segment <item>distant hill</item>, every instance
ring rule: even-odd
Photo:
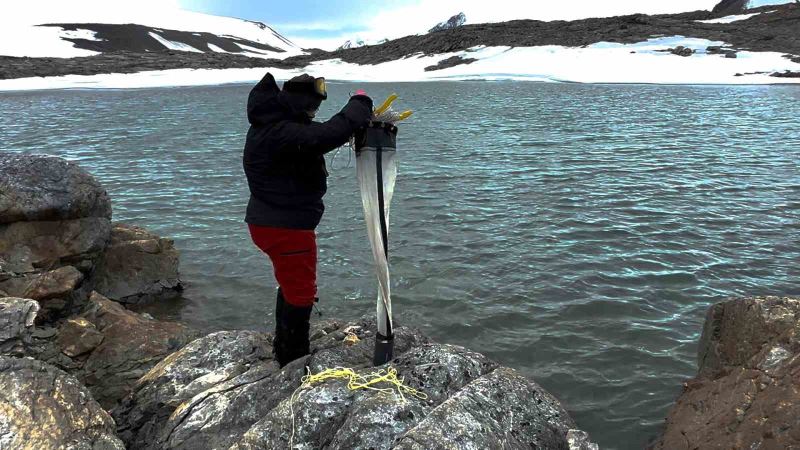
[[[262,58],[282,58],[302,54],[302,49],[264,23],[234,18],[216,16],[186,11],[176,11],[166,15],[155,12],[134,17],[135,22],[123,16],[110,18],[103,14],[86,14],[85,20],[44,22],[27,25],[15,26],[10,30],[0,30],[0,55],[14,56],[59,57],[91,56],[99,53],[122,52],[134,52],[141,53],[171,50],[204,53],[234,54]],[[14,33],[5,37],[4,33]]]
[[[23,78],[190,69],[263,68],[285,77],[308,69],[337,80],[406,81],[429,79],[531,79],[547,81],[679,83],[771,83],[800,81],[800,4],[771,5],[737,12],[746,14],[728,15],[728,8],[742,6],[726,0],[716,10],[657,15],[638,14],[567,21],[514,20],[509,22],[468,24],[461,13],[434,27],[431,32],[376,43],[350,42],[334,51],[302,50],[264,23],[192,13],[182,20],[166,19],[144,23],[47,23],[31,27],[30,36],[45,33],[37,48],[22,39],[12,44],[0,41],[0,55],[6,47],[38,49],[54,53],[51,57],[27,57],[0,56],[0,80]],[[256,78],[261,71],[255,71],[236,80]],[[186,73],[179,77],[206,75]],[[218,75],[208,79],[221,80]]]

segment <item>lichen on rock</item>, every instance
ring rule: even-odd
[[[683,391],[667,417],[664,432],[653,445],[653,449],[697,448],[800,448],[800,322],[800,299],[775,297],[753,297],[726,301],[713,305],[708,311],[698,353],[699,375],[684,384]]]
[[[0,449],[61,449],[124,450],[124,445],[115,435],[114,422],[108,414],[92,397],[86,388],[74,377],[45,363],[29,358],[17,358],[0,356]]]
[[[30,343],[35,320],[40,307],[35,300],[11,297],[4,297],[0,299],[0,355],[23,355],[25,352],[25,346]]]
[[[229,448],[236,450],[274,448],[315,448],[500,448],[570,448],[566,434],[576,426],[559,402],[538,385],[509,368],[503,368],[482,355],[457,346],[432,343],[418,331],[401,326],[396,327],[396,358],[392,364],[405,385],[425,393],[424,398],[367,390],[349,390],[345,380],[333,380],[302,387],[302,376],[335,367],[349,367],[363,376],[381,368],[371,367],[375,320],[366,318],[349,325],[330,320],[315,324],[312,333],[312,354],[280,369],[270,356],[269,337],[244,331],[218,333],[196,340],[152,369],[113,413],[126,444],[132,449],[196,449]],[[358,341],[346,339],[351,334],[357,335]]]

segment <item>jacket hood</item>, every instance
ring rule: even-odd
[[[274,122],[288,119],[306,122],[310,120],[306,112],[318,108],[321,100],[307,94],[281,91],[278,86],[275,79],[271,73],[267,73],[251,91],[248,98],[247,109],[248,122],[253,125],[263,125]]]
[[[274,78],[271,73],[267,73],[251,91],[248,98],[247,111],[248,121],[254,125],[264,124],[278,120],[286,116],[287,113],[280,103],[279,96],[280,91]]]

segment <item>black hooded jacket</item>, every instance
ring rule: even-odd
[[[247,209],[245,221],[250,224],[270,227],[312,230],[318,225],[324,211],[323,197],[327,189],[327,172],[323,155],[345,144],[358,128],[366,125],[372,114],[372,100],[365,96],[353,96],[342,110],[325,123],[312,122],[305,112],[302,97],[279,89],[273,76],[269,73],[250,91],[247,108],[248,118],[251,125],[247,135],[244,152],[243,163],[251,194]]]

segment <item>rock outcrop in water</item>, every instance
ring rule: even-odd
[[[757,297],[727,301],[712,306],[707,315],[698,353],[698,376],[684,384],[683,392],[669,413],[663,435],[652,448],[660,450],[717,448],[722,449],[779,449],[800,448],[800,299],[772,297]]]
[[[177,294],[182,288],[178,272],[178,253],[171,239],[162,238],[142,228],[118,223],[114,225],[111,231],[110,242],[98,260],[94,276],[94,289],[122,303],[141,303],[164,297],[169,294]]]
[[[143,298],[153,299],[180,289],[177,253],[170,240],[160,238],[140,228],[111,223],[111,201],[105,190],[93,177],[75,164],[58,157],[39,155],[0,155],[0,295],[35,299],[41,304],[40,320],[54,320],[81,310],[90,291],[94,289],[116,300],[134,302]]]
[[[110,407],[127,394],[134,382],[168,354],[176,350],[196,336],[186,327],[177,323],[156,321],[135,313],[93,291],[98,290],[123,301],[154,300],[179,289],[178,256],[171,240],[160,238],[140,228],[111,223],[111,202],[105,190],[93,177],[75,164],[60,158],[40,155],[2,155],[0,159],[0,354],[8,356],[32,356],[69,372],[86,384],[103,406]]]

